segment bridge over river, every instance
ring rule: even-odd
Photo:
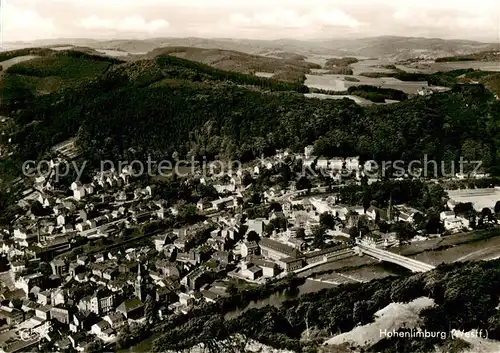
[[[403,267],[409,269],[414,272],[425,272],[433,270],[435,266],[419,261],[412,259],[381,249],[369,245],[363,244],[358,242],[355,250],[359,253],[365,254],[383,261],[394,263]]]

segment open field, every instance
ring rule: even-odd
[[[377,279],[384,278],[390,276],[397,276],[403,273],[410,272],[405,269],[398,266],[398,265],[382,262],[377,262],[377,263],[360,267],[359,268],[343,270],[339,271],[338,274],[354,281],[361,282],[368,282],[372,280]]]
[[[37,58],[37,56],[31,55],[27,55],[25,56],[21,56],[17,57],[1,62],[0,61],[0,66],[1,66],[3,70],[5,70],[14,65],[19,63],[31,60]]]
[[[121,57],[128,56],[131,55],[127,52],[115,50],[97,49],[95,50],[105,55],[113,57]]]
[[[319,278],[323,278],[324,273],[328,272],[332,272],[343,268],[350,267],[359,267],[378,263],[378,260],[364,256],[364,257],[357,256],[353,256],[339,261],[330,262],[307,271],[302,272],[298,275],[301,277],[308,277],[318,274],[314,277]]]
[[[361,60],[356,63],[349,65],[353,70],[354,75],[358,75],[362,73],[371,72],[392,73],[396,71],[384,67],[382,67],[392,63],[385,59],[368,59],[366,60]]]
[[[347,82],[343,80],[342,75],[330,75],[306,75],[305,85],[312,88],[341,92],[346,90],[348,86],[345,86]]]
[[[255,75],[259,77],[270,78],[274,75],[274,73],[262,72],[256,72]]]
[[[54,151],[61,154],[70,159],[76,158],[78,155],[78,149],[76,145],[76,138],[72,138],[57,145],[53,147],[53,151]]]
[[[418,90],[424,87],[428,87],[428,83],[419,81],[402,81],[392,77],[373,78],[355,75],[306,75],[305,85],[311,88],[340,92],[345,91],[350,87],[354,86],[367,85],[400,90],[408,94],[416,94]],[[349,78],[353,78],[357,80],[357,82],[348,81]]]
[[[471,202],[473,205],[476,211],[480,211],[484,208],[493,208],[496,202],[500,200],[500,189],[492,188],[485,189],[476,189],[454,190],[446,190],[451,200],[462,203],[466,203]]]
[[[358,346],[372,345],[384,338],[380,333],[384,330],[390,331],[402,328],[415,328],[421,325],[422,319],[419,315],[421,311],[434,305],[434,300],[427,297],[422,297],[407,303],[392,303],[374,314],[375,321],[365,325],[356,327],[352,330],[335,336],[324,343],[331,345],[340,345],[346,343]]]
[[[441,250],[424,252],[410,257],[414,259],[434,265],[438,265],[443,263],[490,260],[500,256],[500,237],[489,239],[473,243],[449,247]]]

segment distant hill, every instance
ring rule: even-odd
[[[70,51],[63,51],[12,66],[5,73],[0,86],[2,109],[8,115],[12,115],[21,128],[13,138],[20,156],[35,158],[54,145],[74,136],[79,132],[79,143],[89,158],[97,152],[94,140],[97,136],[100,144],[106,140],[106,136],[113,140],[119,141],[119,145],[112,147],[121,154],[133,143],[138,151],[146,152],[148,146],[134,143],[144,140],[149,130],[153,133],[147,137],[152,151],[166,153],[180,147],[191,148],[192,141],[189,134],[195,131],[209,121],[211,116],[223,119],[230,115],[234,104],[240,105],[247,122],[251,123],[250,117],[260,109],[259,102],[264,92],[289,91],[304,91],[305,87],[297,83],[289,83],[218,69],[196,62],[172,56],[162,55],[154,58],[125,63],[115,59]],[[269,126],[262,121],[258,126],[269,132]],[[255,106],[251,109],[247,109],[251,95]],[[102,114],[108,115],[107,122],[96,123],[103,118]],[[89,133],[95,125],[99,134]],[[244,147],[246,152],[251,152],[252,144]],[[233,90],[240,90],[240,98],[235,94]],[[270,110],[263,115],[269,120]],[[215,147],[214,151],[219,151],[223,144]],[[282,101],[270,97],[277,104]],[[106,147],[103,153],[111,152]],[[161,131],[156,139],[153,135]]]
[[[86,80],[103,73],[113,65],[121,64],[122,61],[112,58],[88,54],[83,52],[72,50],[58,51],[36,48],[31,49],[15,51],[4,54],[3,59],[27,58],[28,60],[18,62],[8,67],[2,74],[0,81],[0,101],[4,109],[10,107],[22,106],[26,100],[36,96],[48,94],[66,88],[78,86]]]
[[[46,46],[61,44],[70,44],[98,49],[105,49],[123,51],[133,54],[143,54],[162,47],[192,47],[210,49],[232,50],[251,54],[268,55],[272,56],[274,52],[284,52],[308,57],[312,55],[373,57],[387,57],[402,60],[419,57],[435,58],[449,56],[462,55],[484,51],[490,51],[498,49],[498,44],[464,40],[448,40],[435,38],[386,36],[378,37],[341,39],[303,40],[288,39],[272,40],[230,39],[180,38],[157,38],[141,40],[108,40],[100,41],[89,39],[78,39],[72,40],[66,39],[28,43],[12,43],[17,46]]]
[[[304,82],[306,73],[309,73],[311,68],[320,69],[321,65],[305,62],[302,55],[293,57],[290,53],[281,55],[285,58],[276,58],[250,54],[229,50],[196,48],[190,47],[167,47],[153,50],[144,57],[149,58],[153,58],[159,55],[166,54],[179,57],[209,65],[219,69],[249,74],[253,74],[261,72],[273,74],[273,77],[281,80],[295,82]]]
[[[323,40],[318,43],[324,48],[330,49],[332,54],[338,56],[379,57],[389,58],[395,60],[404,60],[418,57],[423,58],[432,58],[473,53],[481,51],[493,50],[499,46],[494,44],[463,40],[447,40],[436,38],[404,37],[389,36],[384,36],[380,37],[364,38],[353,40]]]
[[[484,51],[486,52],[473,53],[471,54],[454,56],[437,58],[434,62],[446,62],[467,61],[474,61],[493,62],[497,61],[500,62],[500,51]]]

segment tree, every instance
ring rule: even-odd
[[[180,222],[185,223],[190,223],[190,224],[195,222],[197,218],[197,209],[196,205],[192,204],[188,204],[181,207],[180,207],[178,216],[177,216]]]
[[[37,200],[35,200],[31,206],[30,210],[32,214],[38,217],[41,217],[49,215],[51,213],[50,210],[44,208],[42,204]]]
[[[254,241],[257,242],[260,240],[260,235],[259,237],[258,233],[253,230],[247,234],[247,241],[250,242]]]
[[[457,216],[460,214],[465,214],[469,212],[473,212],[474,210],[473,204],[470,202],[466,202],[468,203],[459,203],[455,206],[453,210],[456,216]]]
[[[234,282],[229,282],[229,283],[226,290],[229,295],[233,296],[237,294],[238,292],[238,288],[236,286]]]
[[[116,344],[118,349],[124,349],[129,347],[132,340],[132,337],[130,328],[127,322],[120,330],[117,340]]]
[[[269,223],[273,225],[275,229],[281,230],[279,229],[286,230],[287,228],[287,220],[282,214],[278,214],[278,215],[271,219]]]
[[[296,184],[296,189],[299,190],[309,190],[312,188],[312,184],[310,180],[305,176],[301,176],[298,180]]]
[[[401,244],[406,241],[410,240],[415,237],[417,233],[413,226],[409,223],[402,221],[398,222],[393,225],[393,231],[395,231],[398,239],[400,243]]]
[[[95,340],[88,344],[86,348],[86,352],[92,353],[96,353],[101,351],[103,348],[102,341],[100,340]]]
[[[335,219],[331,214],[324,212],[326,213],[322,213],[319,218],[320,224],[320,225],[325,227],[329,229],[334,229],[335,225]]]
[[[371,205],[372,198],[371,191],[366,185],[365,190],[363,193],[363,198],[362,202],[365,213]]]
[[[313,229],[312,233],[314,238],[312,245],[313,248],[322,248],[325,246],[326,230],[323,226],[317,226]]]
[[[365,235],[369,233],[370,231],[370,220],[367,215],[360,215],[358,218],[357,225],[358,231],[361,232],[362,235]],[[377,216],[376,219],[377,221]]]
[[[197,191],[200,196],[204,198],[210,198],[212,199],[217,197],[218,195],[218,193],[213,185],[208,185],[201,183],[199,183],[197,187]]]
[[[242,181],[243,186],[245,186],[245,187],[249,185],[253,182],[253,180],[252,176],[251,176],[249,171],[245,170],[246,171],[243,171],[241,179]]]
[[[299,228],[298,228],[296,232],[296,236],[298,239],[302,239],[305,238],[305,229],[301,227]]]
[[[48,276],[52,274],[52,270],[50,265],[47,262],[41,261],[38,267],[38,272],[42,273],[43,275]]]
[[[254,192],[251,197],[250,199],[250,203],[252,203],[254,205],[258,205],[262,203],[262,195],[260,193],[256,192]]]
[[[493,222],[495,221],[495,217],[493,213],[490,208],[486,207],[484,208],[483,208],[480,215],[481,217],[481,221],[482,223],[485,221],[489,222]]]
[[[351,240],[355,240],[359,235],[359,230],[356,226],[349,228],[349,235],[351,239]]]
[[[272,212],[280,212],[282,211],[282,207],[280,203],[276,202],[271,202],[269,206],[269,210]]]
[[[264,227],[264,233],[268,236],[272,234],[275,229],[275,225],[271,222],[267,224]]]

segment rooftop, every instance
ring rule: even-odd
[[[297,257],[301,256],[301,252],[296,249],[292,247],[282,243],[266,238],[262,238],[259,243],[259,246],[268,248],[283,254],[285,258],[286,257],[293,257],[297,258]]]

